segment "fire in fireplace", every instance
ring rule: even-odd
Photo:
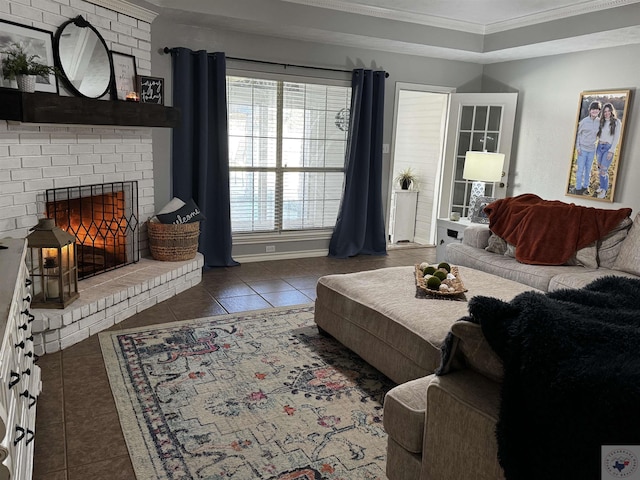
[[[82,279],[137,262],[139,257],[138,185],[136,181],[130,181],[51,189],[45,191],[45,201],[46,217],[54,219],[57,226],[75,236],[76,240],[78,265],[78,277]]]

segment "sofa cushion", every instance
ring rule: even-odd
[[[598,260],[598,248],[597,241],[591,244],[578,250],[575,255],[575,265],[581,265],[591,269],[597,269],[599,265]]]
[[[629,278],[637,278],[637,276],[629,273],[610,269],[600,268],[596,270],[587,270],[577,273],[576,272],[570,273],[560,274],[553,277],[550,282],[548,291],[552,291],[569,288],[573,289],[578,288],[582,288],[596,279],[612,275],[621,276]]]
[[[413,453],[422,453],[422,443],[424,427],[427,392],[427,386],[435,376],[431,375],[404,383],[393,388],[385,396],[383,422],[384,428],[388,435],[406,450]]]
[[[621,247],[621,243],[625,238],[632,223],[630,218],[626,217],[613,229],[602,238],[577,251],[575,256],[566,264],[571,265],[582,265],[588,268],[594,269],[600,267],[611,269],[617,257]]]
[[[463,239],[463,243],[472,246],[476,248],[484,249],[488,245],[491,234],[491,232],[486,224],[473,224],[468,227],[464,229]]]
[[[640,275],[640,212],[635,218],[633,224],[621,245],[620,251],[616,259],[612,268],[624,272],[636,275]]]
[[[598,262],[600,267],[607,268],[612,268],[620,252],[623,243],[628,234],[628,232],[633,223],[631,219],[627,217],[618,227],[610,232],[598,242]]]
[[[551,279],[556,275],[564,273],[580,273],[586,270],[581,266],[547,266],[531,265],[519,263],[516,259],[505,255],[499,255],[465,245],[466,244],[451,243],[446,246],[446,259],[450,264],[469,267],[489,273],[542,290],[547,291]]]
[[[504,239],[492,233],[491,234],[488,240],[488,244],[485,248],[486,251],[502,255],[506,253],[507,249],[507,243]]]
[[[506,249],[504,253],[504,255],[508,257],[515,258],[516,256],[516,246],[507,242],[506,243]]]

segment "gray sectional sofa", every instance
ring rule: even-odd
[[[384,425],[389,435],[387,451],[387,474],[389,479],[456,480],[463,478],[478,480],[503,480],[504,474],[497,457],[496,424],[500,407],[503,370],[502,362],[488,344],[479,325],[463,320],[452,323],[451,334],[453,339],[449,374],[441,376],[432,374],[403,383],[389,391],[384,402]],[[502,253],[487,251],[486,247],[500,251],[499,240],[494,239],[486,225],[475,225],[465,230],[463,243],[447,245],[447,259],[451,264],[483,271],[543,291],[582,287],[599,277],[610,275],[640,278],[640,213],[632,223],[629,218],[605,237],[577,253],[570,265],[550,266],[526,265],[513,259],[513,249],[505,245]]]
[[[522,283],[543,291],[552,291],[564,288],[581,288],[596,279],[608,275],[615,275],[636,278],[640,275],[640,259],[633,236],[627,235],[633,225],[633,230],[640,229],[640,213],[633,222],[628,217],[615,229],[600,240],[578,251],[572,260],[564,265],[531,265],[518,262],[514,257],[514,248],[493,234],[486,225],[475,224],[465,230],[462,243],[447,244],[446,259],[450,264],[469,267]]]
[[[467,302],[427,299],[416,296],[411,267],[394,267],[368,272],[325,276],[318,281],[315,320],[321,330],[333,336],[398,384],[385,396],[383,420],[388,439],[386,474],[390,480],[415,480],[504,479],[504,474],[497,458],[496,425],[500,408],[503,365],[486,340],[479,325],[459,319],[467,313]],[[452,244],[447,247],[448,261],[459,267],[469,291],[466,298],[481,295],[506,299],[528,290],[548,291],[568,287],[581,287],[602,276],[611,275],[640,278],[640,214],[632,223],[629,219],[604,238],[577,253],[570,265],[554,266],[524,265],[509,255],[505,244],[503,253],[486,251],[501,248],[486,226],[475,225],[465,231],[463,244]],[[439,350],[448,331],[452,335],[447,375],[433,374],[439,359]]]
[[[500,405],[503,370],[502,362],[488,344],[479,325],[463,320],[453,323],[451,330],[453,341],[451,373],[441,376],[433,374],[398,385],[387,394],[384,405],[384,424],[389,436],[387,455],[387,472],[389,479],[456,480],[463,478],[482,480],[504,480],[504,474],[498,460],[495,432]],[[577,253],[570,265],[554,266],[525,265],[513,259],[513,249],[499,253],[486,251],[499,248],[486,225],[475,225],[465,230],[463,243],[447,245],[447,259],[451,264],[469,267],[524,284],[544,292],[565,288],[580,288],[598,278],[609,275],[640,278],[640,213],[633,222],[627,220],[603,239]],[[423,434],[411,436],[412,431]]]

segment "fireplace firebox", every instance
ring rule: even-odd
[[[76,246],[78,262],[78,278],[83,279],[139,261],[139,227],[138,204],[138,181],[129,181],[50,189],[45,192],[45,206],[46,216],[55,220],[56,225],[76,237]]]

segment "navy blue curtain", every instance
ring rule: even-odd
[[[228,132],[226,98],[226,59],[224,53],[195,52],[185,48],[174,48],[171,52],[173,60],[173,105],[181,110],[182,119],[179,126],[173,129],[172,167],[173,195],[186,201],[192,197],[206,218],[201,224],[199,250],[203,255],[207,266],[231,266],[239,264],[231,257],[232,243],[230,207],[228,152]]]
[[[386,254],[386,244],[383,209],[382,184],[382,152],[384,105],[385,72],[360,69],[355,69],[352,78],[352,95],[349,132],[345,165],[345,183],[340,209],[329,247],[329,257],[345,258],[359,254],[382,255]]]

